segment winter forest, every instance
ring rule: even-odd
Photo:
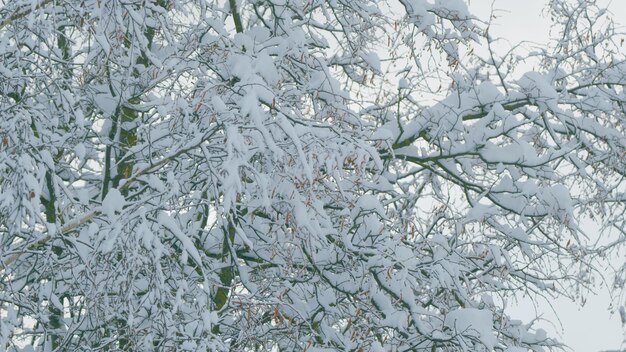
[[[507,305],[521,295],[543,304],[564,296],[582,305],[589,291],[601,285],[612,292],[606,307],[626,321],[626,35],[611,13],[592,0],[546,0],[544,14],[551,22],[549,46],[512,43],[504,51],[492,17],[475,17],[464,0],[0,0],[0,351],[491,351],[516,352],[566,350],[566,346],[534,323],[510,318]]]

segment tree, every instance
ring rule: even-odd
[[[535,297],[580,296],[592,282],[592,273],[602,257],[623,247],[626,158],[625,115],[626,64],[621,47],[623,41],[606,12],[591,1],[550,0],[547,9],[554,22],[552,45],[527,55],[517,48],[498,56],[488,22],[471,16],[464,1],[276,0],[236,1],[183,0],[125,1],[73,0],[3,1],[0,10],[0,100],[3,114],[0,126],[0,311],[0,346],[13,351],[30,344],[37,350],[254,350],[541,351],[562,345],[530,324],[509,319],[503,302],[523,291]],[[590,217],[607,232],[585,234],[579,224]],[[622,231],[616,238],[596,244],[611,229]],[[532,72],[520,72],[526,59],[536,66]],[[626,275],[624,268],[616,274],[616,289]]]

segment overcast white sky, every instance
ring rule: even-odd
[[[558,313],[562,326],[560,326],[553,311],[546,305],[537,307],[537,311],[546,319],[556,322],[557,326],[552,326],[546,323],[537,324],[548,331],[555,332],[561,336],[562,340],[572,348],[574,352],[626,351],[626,345],[622,345],[625,337],[626,329],[622,326],[618,315],[610,315],[609,310],[610,298],[604,288],[597,287],[598,295],[590,294],[585,306],[581,309],[575,304],[565,299],[561,299],[553,302],[553,306]],[[550,24],[549,19],[542,16],[542,12],[548,0],[469,0],[471,12],[483,19],[487,19],[493,4],[494,8],[499,10],[491,28],[491,36],[507,38],[513,44],[522,41],[530,41],[544,44],[548,39]],[[608,5],[614,19],[621,24],[626,24],[626,0],[598,0],[599,4]],[[518,306],[510,310],[510,314],[514,317],[527,321],[536,314],[535,307],[527,300],[519,302]]]

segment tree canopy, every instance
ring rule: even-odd
[[[607,12],[590,0],[550,0],[545,11],[552,21],[551,42],[547,47],[515,46],[504,53],[493,48],[498,38],[490,20],[473,17],[463,0],[0,0],[0,349],[141,351],[146,350],[230,351],[543,351],[563,346],[531,323],[509,318],[504,303],[522,293],[534,298],[579,297],[594,284],[594,272],[606,256],[624,254],[626,187],[626,66],[623,39]],[[626,263],[618,263],[613,284],[618,304],[626,277]],[[586,231],[583,222],[593,222],[594,231]]]

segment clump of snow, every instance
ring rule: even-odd
[[[573,225],[573,204],[568,187],[558,184],[550,187],[543,188],[540,197],[547,208],[547,211],[554,217],[568,225]]]
[[[484,105],[496,102],[503,99],[503,95],[501,91],[492,83],[488,81],[481,83],[476,89],[476,95],[479,102]],[[498,113],[502,109],[501,105],[499,104],[499,108]]]
[[[108,86],[101,85],[93,88],[93,93],[92,98],[95,106],[100,109],[105,117],[109,117],[113,115],[118,105],[118,100],[112,95],[110,90]]]
[[[558,110],[557,104],[558,100],[558,93],[546,77],[538,72],[529,72],[524,74],[522,78],[517,82],[520,87],[521,91],[531,98],[537,103],[540,110],[545,111],[549,109],[554,110]]]
[[[401,80],[400,78],[398,85],[398,89],[408,89],[409,87],[409,83],[407,79],[403,78]]]
[[[439,8],[446,9],[446,10],[456,14],[460,17],[469,17],[469,13],[467,5],[464,1],[460,0],[435,0],[435,6]]]
[[[497,343],[497,338],[492,334],[493,318],[491,311],[472,308],[460,308],[449,313],[445,318],[444,325],[450,328],[457,333],[475,337],[489,350],[493,350],[493,349]]]
[[[216,112],[220,113],[224,113],[228,111],[228,108],[224,102],[216,95],[214,95],[211,100],[212,105]]]
[[[436,17],[428,11],[433,6],[424,0],[417,0],[408,3],[407,7],[407,11],[410,19],[417,27],[417,31],[420,32],[424,31],[427,28],[435,24]]]
[[[236,77],[245,82],[253,73],[252,69],[253,65],[251,60],[248,56],[242,55],[234,55],[230,57],[229,61],[231,73],[234,77]]]
[[[392,140],[393,138],[393,132],[385,127],[380,128],[374,132],[370,138],[373,140]]]
[[[372,195],[367,195],[367,194],[360,197],[355,206],[352,212],[352,217],[355,218],[363,211],[366,212],[374,212],[381,216],[381,217],[385,217],[385,212],[379,200],[376,196]]]
[[[490,142],[486,143],[484,147],[480,151],[480,156],[487,161],[493,163],[504,163],[513,164],[518,163],[530,166],[541,162],[541,158],[537,155],[537,151],[528,143],[524,141],[515,141],[517,142],[506,145],[496,145]]]
[[[360,56],[367,64],[372,70],[378,73],[381,72],[381,64],[380,59],[376,53],[372,52],[362,52],[361,51]]]
[[[272,84],[276,84],[280,77],[280,75],[277,70],[271,57],[267,53],[263,52],[258,54],[258,56],[255,61],[255,69],[258,73],[267,83]]]
[[[76,155],[76,156],[81,162],[83,161],[86,154],[86,149],[84,145],[85,144],[79,143],[74,147],[74,151]]]
[[[169,230],[181,243],[186,253],[192,257],[196,263],[201,263],[201,259],[198,251],[189,237],[179,227],[173,218],[169,215],[162,211],[158,216],[158,223],[163,227]]]
[[[104,214],[111,219],[116,219],[122,212],[123,208],[125,204],[125,199],[122,195],[118,189],[111,188],[102,202],[101,210],[103,214]]]
[[[499,214],[501,212],[497,208],[492,205],[482,204],[477,204],[471,208],[468,212],[465,218],[466,222],[478,221],[482,221],[488,218]]]

